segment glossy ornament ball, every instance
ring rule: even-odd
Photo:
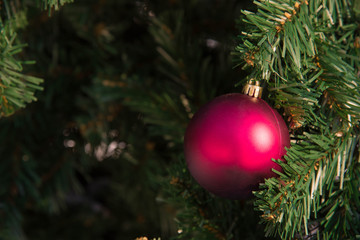
[[[190,122],[185,133],[184,146],[185,157],[190,173],[201,186],[218,196],[233,199],[243,199],[251,196],[251,191],[255,190],[260,182],[269,177],[276,176],[271,169],[281,170],[280,166],[272,161],[272,158],[281,159],[286,152],[285,147],[290,147],[290,140],[288,128],[280,115],[263,100],[238,93],[231,93],[216,98],[201,108],[194,116]]]

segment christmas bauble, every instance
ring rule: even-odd
[[[280,166],[272,161],[272,158],[281,159],[286,152],[285,147],[290,147],[290,140],[288,128],[279,113],[268,105],[264,100],[239,93],[233,93],[220,96],[211,101],[200,109],[191,120],[186,130],[184,141],[184,147],[185,157],[190,173],[201,186],[218,196],[233,199],[242,199],[251,196],[251,192],[266,178],[275,176],[271,169],[281,170]]]

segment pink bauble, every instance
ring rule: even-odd
[[[203,187],[214,194],[223,197],[233,199],[243,199],[251,196],[251,191],[256,189],[259,183],[268,178],[276,175],[271,169],[281,170],[280,166],[272,161],[272,158],[281,159],[286,152],[285,147],[290,147],[290,140],[288,128],[280,115],[263,100],[238,93],[233,93],[219,96],[204,106],[194,115],[187,128],[184,140],[184,146],[185,158],[190,172],[197,182]]]

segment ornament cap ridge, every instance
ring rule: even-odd
[[[249,96],[257,98],[261,98],[263,90],[263,89],[260,85],[260,81],[256,80],[256,82],[254,79],[250,79],[248,83],[244,86],[243,91],[243,93]],[[255,85],[254,83],[255,81]]]

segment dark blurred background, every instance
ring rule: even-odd
[[[237,37],[246,26],[241,20],[241,9],[253,9],[252,1],[193,0],[189,1],[173,0],[162,1],[156,0],[77,0],[56,11],[41,11],[37,6],[27,5],[28,26],[19,33],[22,41],[29,44],[22,54],[37,63],[26,67],[25,72],[44,79],[44,91],[37,91],[38,101],[9,117],[0,119],[1,156],[0,177],[2,188],[0,192],[0,239],[63,240],[114,239],[133,239],[144,236],[149,238],[174,239],[261,239],[264,234],[252,209],[252,203],[229,201],[211,196],[194,182],[187,171],[184,162],[182,150],[183,133],[192,114],[203,104],[218,95],[239,90],[235,85],[243,80],[247,74],[235,67],[230,55],[238,41]]]

